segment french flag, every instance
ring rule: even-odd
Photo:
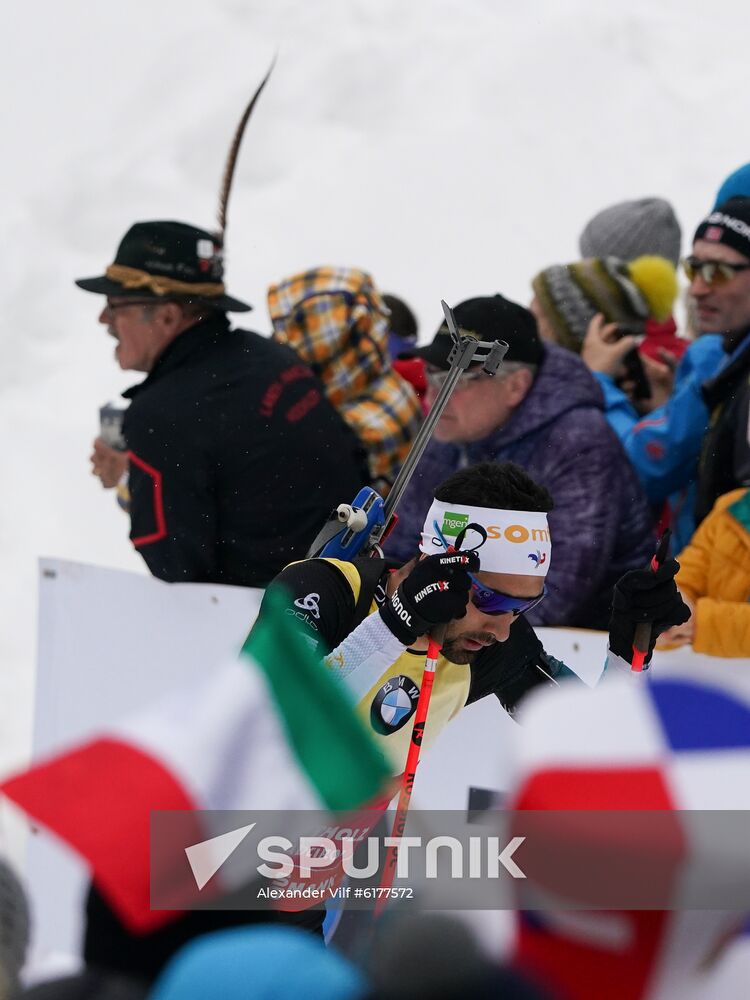
[[[658,677],[606,677],[597,690],[574,687],[545,690],[531,697],[521,711],[511,803],[517,810],[555,810],[544,825],[549,846],[573,858],[593,859],[589,867],[618,891],[626,893],[632,881],[666,901],[663,909],[582,909],[580,901],[588,899],[570,869],[552,862],[536,865],[538,907],[518,910],[515,958],[547,981],[560,996],[582,1000],[651,1000],[682,997],[701,970],[721,953],[722,947],[738,933],[747,916],[739,909],[750,896],[750,822],[745,842],[737,844],[742,817],[733,820],[733,836],[719,845],[706,831],[721,828],[705,810],[750,810],[750,681],[730,663],[727,667],[671,669]],[[725,903],[709,910],[703,903],[708,890]],[[596,871],[596,858],[607,857],[607,866]],[[596,811],[596,821],[586,822],[587,811]]]

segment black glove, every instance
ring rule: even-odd
[[[471,585],[468,572],[476,573],[480,566],[479,556],[473,551],[429,555],[418,562],[390,599],[380,609],[380,613],[389,630],[404,644],[409,645],[436,626],[465,616]]]
[[[647,623],[651,626],[647,653],[644,663],[649,661],[658,636],[670,627],[686,622],[690,616],[690,611],[681,596],[673,579],[679,568],[678,562],[673,558],[667,560],[655,571],[648,569],[630,571],[623,575],[615,586],[609,637],[609,647],[614,653],[628,662],[632,662],[635,627],[641,623]]]

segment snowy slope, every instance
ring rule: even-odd
[[[247,133],[229,211],[228,288],[258,306],[247,322],[266,332],[265,286],[297,269],[324,263],[356,265],[371,271],[381,288],[403,294],[415,306],[428,338],[439,320],[438,300],[499,291],[527,302],[530,278],[542,266],[575,258],[577,232],[592,212],[615,200],[654,193],[671,197],[687,231],[696,225],[725,173],[750,158],[743,118],[750,5],[744,0],[725,0],[717,28],[707,3],[675,0],[528,0],[315,0],[176,0],[113,2],[25,0],[4,12],[2,78],[4,152],[0,172],[4,233],[0,385],[0,446],[6,457],[0,537],[0,768],[19,759],[27,746],[34,654],[36,560],[41,553],[140,570],[140,559],[128,548],[126,520],[87,472],[98,407],[132,381],[113,365],[111,343],[96,322],[99,300],[73,288],[72,278],[101,272],[126,226],[137,219],[173,216],[211,227],[226,146],[245,101],[278,50],[278,65]]]

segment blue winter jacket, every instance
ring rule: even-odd
[[[579,356],[549,343],[533,386],[506,424],[483,440],[465,445],[430,443],[398,507],[399,523],[385,547],[388,554],[404,560],[412,557],[417,550],[422,525],[437,486],[458,468],[484,461],[514,461],[523,467],[533,480],[550,490],[555,506],[549,517],[553,549],[546,599],[526,616],[533,624],[607,628],[613,583],[628,569],[645,567],[653,554],[654,539],[651,512],[636,475],[620,443],[604,416],[602,393]]]
[[[715,375],[725,358],[721,335],[707,333],[689,345],[676,371],[673,393],[667,403],[653,411],[648,417],[641,419],[626,396],[606,374],[594,373],[604,393],[606,416],[622,443],[637,472],[649,500],[657,509],[668,499],[673,533],[672,552],[679,552],[689,541],[695,529],[695,484],[701,445],[708,426],[709,414],[700,390],[701,384]]]

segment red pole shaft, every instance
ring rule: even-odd
[[[404,830],[417,768],[420,758],[421,748],[438,658],[443,643],[430,638],[412,732],[405,768],[403,773],[398,803],[391,833],[391,838],[400,838]],[[380,889],[385,890],[391,887],[395,872],[398,850],[396,846],[390,846],[387,851],[383,873],[381,878]],[[378,893],[375,909],[375,917],[379,916],[387,904],[388,893],[384,891]]]

